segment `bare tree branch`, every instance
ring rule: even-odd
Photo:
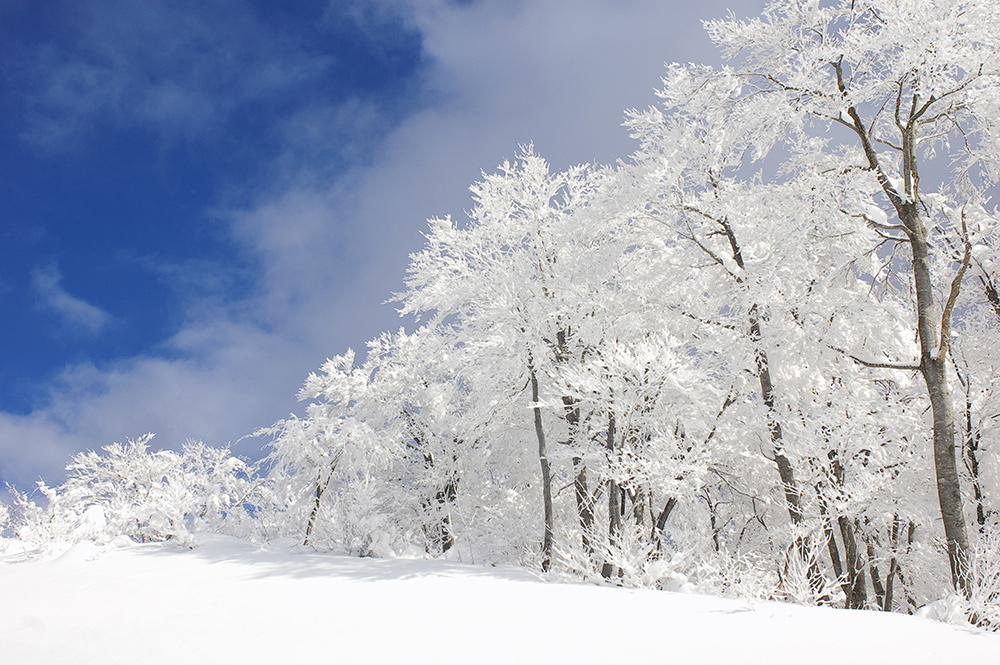
[[[970,264],[971,258],[971,243],[968,236],[964,208],[961,213],[961,226],[964,248],[964,254],[958,271],[952,282],[948,299],[943,310],[941,322],[941,335],[938,350],[938,358],[943,359],[948,352],[950,344],[950,331],[952,315],[960,290],[963,277]]]
[[[864,367],[874,369],[887,369],[907,371],[921,371],[920,364],[911,364],[893,363],[869,361],[858,357],[838,347],[826,343],[827,347],[849,358],[856,363]]]

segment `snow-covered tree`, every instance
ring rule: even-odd
[[[519,402],[518,384],[529,390],[533,429],[539,466],[543,517],[542,568],[547,570],[552,560],[554,524],[551,451],[552,437],[544,422],[541,382],[545,380],[569,324],[561,320],[561,299],[575,288],[558,273],[559,260],[573,250],[573,232],[565,221],[580,207],[585,206],[593,184],[584,167],[550,174],[549,166],[528,147],[515,163],[503,163],[498,173],[485,175],[472,189],[476,205],[470,213],[470,224],[460,227],[449,219],[432,219],[426,249],[412,257],[402,313],[433,314],[435,325],[453,318],[474,376],[468,376],[469,386],[484,387],[483,382],[499,381],[488,389],[493,396],[503,396],[510,408]]]
[[[355,366],[355,352],[349,350],[344,354],[329,359],[318,372],[310,374],[299,394],[300,400],[314,400],[306,407],[306,418],[290,417],[254,434],[258,436],[272,435],[267,461],[279,514],[277,518],[285,529],[302,537],[304,544],[309,544],[318,528],[328,522],[321,516],[333,496],[365,505],[358,508],[366,519],[371,518],[373,495],[362,491],[376,471],[390,466],[399,452],[393,448],[394,440],[378,436],[371,423],[363,417],[358,407],[365,398],[370,384],[370,372],[363,366]],[[364,550],[370,545],[362,533],[359,543],[350,543]]]
[[[872,358],[853,345],[842,351],[866,367],[920,373],[931,408],[936,483],[954,584],[968,594],[965,564],[968,545],[955,457],[955,438],[948,351],[951,344],[953,312],[971,259],[971,247],[995,219],[984,207],[988,190],[1000,175],[997,121],[1000,98],[1000,10],[995,3],[880,0],[783,0],[769,4],[761,18],[748,21],[731,19],[708,22],[709,34],[733,64],[720,70],[693,66],[671,66],[663,93],[668,108],[711,119],[728,144],[753,161],[772,155],[782,163],[772,181],[799,184],[799,192],[811,191],[814,200],[857,220],[855,227],[842,227],[843,234],[869,231],[874,255],[884,258],[898,289],[896,299],[911,304],[910,329],[920,344],[912,360],[906,357]],[[908,255],[896,252],[897,247],[907,247]]]

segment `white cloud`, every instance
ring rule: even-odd
[[[697,18],[723,14],[723,1],[693,3],[652,0],[582,0],[570,2],[472,3],[388,0],[381,4],[401,12],[421,31],[429,60],[422,102],[377,147],[364,151],[355,143],[345,154],[355,164],[334,182],[324,182],[326,148],[310,152],[308,145],[337,146],[354,119],[365,129],[378,122],[364,106],[313,110],[288,119],[286,152],[279,158],[280,180],[251,207],[221,213],[235,237],[260,267],[258,290],[246,300],[223,307],[191,301],[187,325],[162,349],[162,357],[139,357],[105,368],[69,368],[53,386],[51,405],[27,416],[0,415],[0,474],[19,483],[64,462],[69,453],[154,430],[159,445],[177,446],[190,436],[216,445],[236,439],[296,408],[294,395],[302,380],[327,357],[362,345],[381,331],[399,326],[391,307],[380,304],[401,287],[408,254],[419,249],[427,217],[448,214],[459,216],[470,204],[467,186],[516,151],[518,143],[530,142],[558,168],[590,160],[608,161],[627,155],[633,146],[621,124],[625,107],[653,105],[664,61],[715,59]],[[739,11],[758,12],[761,2],[746,1]],[[336,119],[324,130],[324,118]]]
[[[32,274],[32,286],[39,306],[60,316],[65,325],[64,329],[71,333],[96,334],[113,319],[108,313],[96,306],[68,293],[62,286],[62,276],[57,267],[51,265],[44,268],[36,269]]]

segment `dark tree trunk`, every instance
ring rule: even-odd
[[[886,575],[885,588],[885,595],[883,599],[882,608],[883,611],[891,611],[892,607],[894,590],[894,580],[897,573],[897,568],[898,564],[896,556],[896,552],[898,548],[899,536],[899,527],[900,525],[898,516],[894,514],[890,534],[890,541],[892,549],[892,555],[889,562],[889,568]]]
[[[587,477],[587,468],[582,458],[578,454],[574,454],[572,459],[574,472],[574,492],[581,532],[582,545],[588,556],[593,556],[594,551],[590,536],[593,531],[593,501],[589,492]],[[573,448],[576,444],[580,415],[580,411],[576,401],[572,396],[563,395],[562,400],[564,408],[564,417],[567,423],[568,439],[563,443]],[[557,336],[556,360],[560,363],[566,362],[569,358],[568,334],[566,330],[558,330]]]
[[[618,544],[621,527],[621,491],[617,482],[612,479],[608,481],[609,538],[609,550],[614,551]],[[614,461],[616,442],[616,431],[614,415],[610,415],[608,423],[607,438],[607,445],[609,460]],[[616,567],[611,562],[605,561],[602,567],[602,575],[606,580],[617,575]]]
[[[756,347],[756,362],[762,400],[767,410],[771,443],[773,448],[774,459],[783,488],[788,514],[793,525],[797,526],[802,522],[801,499],[800,490],[790,461],[784,453],[782,428],[776,416],[775,409],[774,391],[766,354],[761,348],[761,330],[757,306],[753,305],[749,311],[751,337]]]
[[[586,553],[591,556],[595,553],[590,537],[593,530],[593,523],[594,519],[592,501],[588,488],[587,473],[587,468],[580,457],[573,457],[574,471],[574,493],[581,530],[582,544]]]
[[[846,607],[852,609],[863,609],[867,601],[867,596],[864,563],[857,543],[855,530],[849,519],[844,516],[839,516],[838,522],[845,551],[846,567],[846,577],[842,587],[846,596]]]
[[[709,519],[711,535],[714,550],[718,553],[722,550],[719,536],[720,528],[718,524],[717,509],[720,501],[713,501],[708,487],[705,487],[702,495],[709,509]]]
[[[869,568],[869,573],[871,580],[873,590],[876,597],[877,606],[880,608],[885,608],[886,589],[882,584],[880,574],[876,562],[876,556],[874,548],[869,541],[867,544],[867,552]]]
[[[971,477],[976,511],[976,521],[979,532],[983,533],[990,511],[985,507],[979,456],[981,440],[981,430],[973,425],[973,412],[971,392],[971,377],[967,372],[964,376],[953,359],[958,378],[965,391],[964,427],[963,438],[964,442],[963,449],[965,465]]]
[[[450,477],[443,488],[436,493],[436,499],[439,505],[444,511],[444,513],[439,524],[439,540],[442,553],[449,551],[453,546],[455,541],[451,526],[450,514],[447,511],[447,507],[453,503],[457,495],[457,486],[454,477]]]
[[[856,536],[856,521],[853,525],[847,515],[838,515],[837,522],[844,548],[843,567],[839,562],[839,555],[832,534],[828,534],[828,544],[834,564],[834,568],[838,578],[842,580],[841,587],[845,595],[845,607],[852,609],[863,609],[867,603],[867,594],[864,567]],[[832,478],[838,491],[842,491],[845,478],[844,468],[836,451],[830,449],[828,456]],[[825,515],[825,502],[821,502],[821,510]],[[837,559],[833,558],[836,553]]]
[[[632,514],[633,520],[636,525],[641,527],[646,524],[646,513],[645,515],[647,501],[646,498],[646,491],[641,487],[629,492],[629,496],[632,502]]]
[[[886,577],[885,594],[882,606],[882,610],[888,612],[892,610],[894,590],[894,580],[898,572],[898,563],[896,558],[892,557],[890,561],[889,570]]]
[[[529,357],[529,370],[534,418],[534,425],[537,441],[542,478],[544,522],[541,569],[547,572],[551,566],[553,546],[554,514],[553,509],[550,466],[547,456],[546,442],[542,419],[537,375],[532,362]]]
[[[893,555],[890,560],[889,569],[886,578],[885,591],[885,595],[882,607],[883,611],[891,611],[894,598],[894,580],[898,577],[902,582],[902,572],[896,555],[899,545],[900,528],[901,524],[898,515],[894,515],[891,531],[891,538],[893,550]],[[915,532],[915,524],[910,522],[907,529],[907,547],[912,545]]]
[[[663,509],[656,518],[654,525],[655,533],[658,543],[658,547],[662,547],[662,543],[665,527],[670,515],[678,503],[676,497],[670,497],[665,504]]]
[[[321,474],[317,476],[314,505],[307,524],[303,545],[308,545],[316,523],[321,504],[321,500],[324,493],[332,479],[336,468],[336,463],[333,463],[324,479]]]
[[[823,528],[829,554],[834,573],[837,579],[842,579],[843,575],[843,565],[830,520],[826,501],[820,498],[820,513],[823,520]]]

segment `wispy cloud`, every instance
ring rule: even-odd
[[[32,287],[39,306],[58,315],[64,323],[64,329],[70,332],[92,335],[97,333],[107,325],[112,319],[111,315],[94,305],[67,292],[62,285],[62,276],[55,264],[34,270],[32,274]]]
[[[28,142],[54,152],[87,138],[94,125],[147,128],[168,136],[202,136],[226,122],[230,115],[247,104],[280,97],[315,82],[334,64],[329,55],[308,52],[296,38],[258,20],[247,6],[220,3],[151,1],[138,3],[110,3],[85,0],[62,8],[73,15],[73,32],[62,39],[20,50],[17,66],[10,66],[23,88],[27,123],[21,135]]]

